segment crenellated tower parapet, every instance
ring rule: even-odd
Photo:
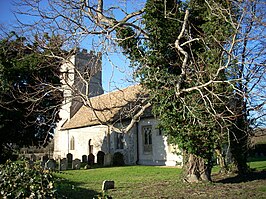
[[[64,97],[64,101],[60,113],[61,121],[59,122],[58,127],[59,128],[69,119],[76,113],[83,104],[83,100],[87,98],[103,94],[102,81],[102,55],[100,52],[96,53],[93,51],[88,52],[84,49],[77,49],[76,53],[63,63],[61,67],[61,76],[62,88]]]

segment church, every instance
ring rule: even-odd
[[[87,156],[93,154],[97,162],[97,154],[101,153],[111,157],[114,153],[119,152],[123,154],[125,164],[130,165],[148,165],[175,166],[182,165],[183,162],[181,152],[178,147],[172,145],[167,142],[167,137],[163,135],[162,130],[158,128],[158,121],[151,113],[151,108],[146,109],[143,113],[133,125],[127,133],[122,132],[121,129],[129,124],[133,115],[137,113],[141,107],[141,103],[146,95],[140,85],[135,85],[108,93],[103,93],[102,82],[102,57],[101,53],[96,53],[92,51],[88,53],[86,50],[80,50],[76,55],[71,57],[71,62],[63,64],[61,69],[62,77],[62,89],[64,97],[64,102],[60,110],[59,115],[61,119],[57,126],[54,137],[54,159],[65,158],[69,153],[73,155],[73,159],[77,158],[81,160],[83,156]],[[110,165],[110,162],[104,165]]]

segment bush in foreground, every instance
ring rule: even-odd
[[[53,177],[49,171],[45,171],[39,166],[34,166],[31,168],[26,167],[26,162],[20,163],[8,161],[6,163],[0,166],[0,191],[1,189],[0,197],[9,198],[56,198],[56,191],[54,187],[54,181]]]

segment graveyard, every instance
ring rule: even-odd
[[[240,178],[232,172],[228,173],[219,173],[220,169],[216,164],[212,171],[212,183],[201,183],[191,184],[184,181],[182,168],[167,166],[145,166],[141,165],[125,166],[108,166],[104,165],[106,158],[98,158],[98,161],[93,162],[95,157],[91,156],[83,156],[82,160],[73,158],[72,154],[67,154],[67,156],[61,159],[55,160],[45,155],[40,158],[32,155],[29,159],[22,161],[10,162],[6,165],[13,165],[9,169],[9,174],[3,177],[2,172],[6,169],[5,165],[1,165],[1,179],[0,184],[3,189],[3,183],[8,182],[5,187],[9,189],[17,190],[21,183],[25,187],[29,186],[32,190],[44,183],[47,188],[44,193],[53,194],[56,192],[55,198],[78,198],[103,198],[103,193],[113,198],[203,198],[265,198],[266,190],[266,157],[254,157],[247,163],[251,171],[244,177]],[[18,180],[24,176],[28,176],[27,180]],[[13,177],[16,173],[16,178],[10,177],[11,172]],[[36,174],[36,169],[41,172]],[[19,171],[17,165],[21,165]],[[8,186],[12,182],[12,187]]]
[[[28,166],[26,167],[32,168],[34,165],[39,164],[44,170],[57,171],[62,171],[75,169],[76,170],[81,168],[81,166],[87,168],[91,167],[95,165],[102,167],[105,166],[110,166],[112,165],[113,157],[111,154],[104,154],[104,153],[100,151],[97,155],[97,160],[95,157],[91,152],[89,155],[83,155],[81,160],[76,158],[77,159],[73,159],[73,155],[70,153],[67,154],[66,157],[60,158],[55,160],[51,155],[44,153],[40,155],[41,154],[24,154],[20,155],[20,158],[25,159]]]
[[[248,164],[252,172],[244,178],[239,178],[233,173],[219,173],[219,166],[214,166],[212,173],[212,177],[213,183],[204,183],[192,184],[183,182],[182,168],[162,166],[142,166],[138,165],[132,166],[104,166],[104,158],[98,162],[94,162],[94,156],[83,157],[82,160],[76,159],[72,159],[72,155],[68,153],[67,157],[56,161],[52,159],[45,160],[40,161],[44,169],[51,171],[56,178],[55,186],[60,198],[93,198],[102,197],[103,181],[114,182],[114,187],[106,191],[106,194],[114,198],[190,198],[192,193],[194,198],[265,198],[266,190],[266,161],[265,157],[252,158]],[[33,163],[33,160],[28,161]]]
[[[132,166],[93,168],[91,169],[69,170],[61,172],[54,174],[61,179],[58,189],[59,193],[69,198],[92,198],[98,195],[101,195],[103,180],[112,180],[116,183],[114,189],[107,190],[108,195],[114,198],[265,198],[266,190],[266,159],[260,159],[260,161],[249,162],[249,166],[253,169],[257,170],[245,179],[240,179],[233,174],[218,174],[219,168],[215,167],[213,171],[213,183],[200,183],[192,185],[182,181],[182,171],[180,168],[172,167],[148,166]]]
[[[192,193],[193,198],[221,198],[225,196],[228,198],[265,198],[266,190],[266,160],[265,155],[261,152],[257,152],[255,147],[253,151],[253,155],[249,160],[248,165],[251,172],[243,178],[239,178],[233,172],[227,173],[219,173],[220,170],[217,164],[212,171],[212,183],[202,183],[192,184],[184,182],[183,170],[179,167],[163,166],[124,165],[124,163],[119,164],[115,163],[114,158],[111,154],[97,153],[96,157],[92,153],[88,155],[83,155],[81,159],[73,158],[73,154],[69,153],[65,157],[54,159],[49,150],[44,151],[33,148],[22,151],[20,158],[24,159],[23,163],[28,171],[33,170],[37,167],[43,172],[50,175],[53,188],[56,192],[56,198],[103,198],[102,195],[104,193],[114,198],[190,198]]]

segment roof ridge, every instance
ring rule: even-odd
[[[134,84],[136,85],[131,85],[123,89],[116,90],[111,92],[96,96],[88,99],[93,107],[90,107],[83,104],[73,117],[65,123],[62,127],[63,130],[74,128],[78,128],[87,126],[100,124],[105,122],[109,122],[114,119],[119,112],[124,110],[123,108],[127,106],[130,103],[136,102],[137,97],[138,93],[142,93],[141,84]]]
[[[98,98],[103,96],[115,93],[121,91],[123,91],[132,87],[136,86],[140,86],[140,84],[133,84],[135,85],[131,85],[127,87],[121,89],[119,88],[116,90],[114,90],[110,92],[95,96],[88,98],[91,99]]]

